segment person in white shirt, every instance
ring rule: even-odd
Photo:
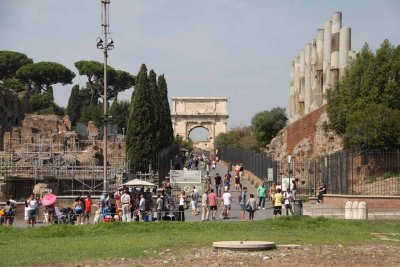
[[[284,198],[284,204],[286,211],[286,216],[289,216],[289,212],[292,216],[293,214],[292,204],[293,200],[293,196],[291,192],[290,188],[287,188],[287,191],[283,194]]]
[[[130,197],[129,192],[130,191],[126,190],[123,195],[122,195],[120,199],[122,206],[122,214],[121,218],[123,222],[129,222],[130,220]]]
[[[141,221],[144,221],[145,219],[145,200],[144,195],[140,195],[139,209],[140,211],[141,217]]]
[[[224,219],[228,218],[231,207],[231,194],[227,191],[226,190],[223,194],[221,199],[224,207],[223,211],[221,215],[222,218]]]

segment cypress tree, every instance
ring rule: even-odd
[[[71,122],[72,125],[75,125],[80,116],[81,110],[81,102],[80,94],[79,85],[74,85],[71,91],[71,95],[70,95],[66,112],[69,115]]]
[[[153,131],[155,141],[154,146],[156,152],[157,152],[163,147],[161,141],[161,129],[162,131],[161,119],[160,114],[161,116],[161,99],[159,93],[159,89],[157,83],[157,79],[156,74],[154,70],[150,70],[149,75],[149,88],[153,110],[154,119],[153,124]]]
[[[129,161],[131,172],[135,172],[139,171],[147,173],[149,164],[152,163],[155,151],[154,146],[155,141],[154,138],[154,117],[150,91],[149,88],[149,81],[145,64],[142,65],[136,79],[135,91],[131,105],[126,138],[127,148],[127,154]]]
[[[174,138],[173,134],[173,130],[171,117],[171,113],[169,104],[168,99],[168,89],[166,81],[164,75],[159,75],[158,80],[159,96],[161,104],[160,119],[162,127],[159,128],[162,129],[161,136],[161,146],[162,148],[168,146],[173,143]]]

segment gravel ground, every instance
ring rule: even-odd
[[[168,249],[161,251],[143,251],[154,256],[153,258],[138,260],[127,258],[112,259],[108,258],[102,260],[71,263],[61,265],[66,267],[77,266],[81,267],[108,266],[120,266],[124,267],[133,266],[150,266],[154,267],[161,266],[275,266],[285,264],[293,266],[359,266],[400,266],[400,244],[391,242],[387,244],[350,246],[334,245],[324,245],[320,246],[306,245],[296,249],[280,248],[274,250],[257,252],[243,252],[224,250],[215,250],[211,248],[190,248],[183,251],[173,253]]]

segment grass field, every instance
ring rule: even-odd
[[[270,241],[280,244],[310,244],[314,245],[325,244],[340,244],[344,246],[356,244],[375,244],[385,242],[375,238],[370,234],[375,232],[394,233],[400,233],[400,221],[390,220],[353,221],[337,220],[322,218],[302,218],[290,217],[277,220],[270,220],[246,222],[212,222],[208,223],[194,222],[181,223],[175,222],[147,223],[107,223],[92,225],[54,225],[47,227],[20,229],[0,227],[0,266],[55,264],[60,263],[123,257],[135,258],[158,257],[143,251],[167,249],[173,251],[187,248],[211,246],[213,241],[232,240],[261,240]]]

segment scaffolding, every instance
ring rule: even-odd
[[[18,140],[19,144],[23,144],[17,152],[0,151],[0,180],[6,183],[7,189],[7,193],[12,194],[18,198],[31,194],[34,186],[39,183],[53,184],[51,185],[57,188],[58,194],[63,195],[92,194],[100,194],[103,188],[103,167],[98,158],[93,157],[93,151],[81,150],[81,144],[86,143],[96,146],[98,141],[94,140],[87,140],[76,142],[75,138],[63,143],[56,143],[51,139],[41,138],[32,143],[28,143]],[[127,162],[125,157],[109,156],[107,167],[108,187],[112,190],[116,189],[122,182],[122,178],[125,173],[129,172]],[[118,141],[110,144],[111,145],[118,143]]]

